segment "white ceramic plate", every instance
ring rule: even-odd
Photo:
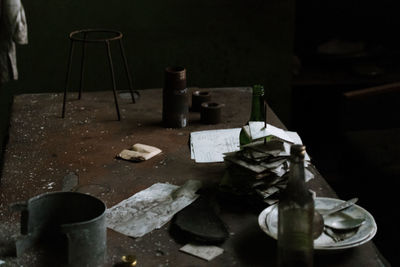
[[[333,215],[339,219],[342,219],[346,217],[361,218],[365,218],[365,223],[358,228],[351,237],[341,241],[336,242],[330,237],[324,233],[314,241],[314,250],[337,250],[355,247],[365,243],[373,238],[377,231],[377,226],[373,217],[368,211],[357,205],[354,205],[346,209]],[[277,239],[278,217],[278,213],[277,204],[270,206],[261,212],[258,219],[261,229],[270,236],[275,239]],[[343,202],[343,200],[328,198],[317,197],[315,200],[315,209],[320,210],[329,209]]]

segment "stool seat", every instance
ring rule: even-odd
[[[83,29],[85,30],[80,30],[74,31],[69,34],[69,39],[74,40],[72,41],[87,42],[101,42],[112,41],[122,39],[123,35],[121,32],[115,30],[101,29]],[[106,36],[100,38],[93,35],[99,34]],[[82,36],[79,35],[84,35]]]
[[[139,97],[139,92],[132,89],[132,81],[122,42],[123,35],[120,31],[105,29],[83,29],[74,31],[69,34],[70,43],[69,58],[64,92],[62,112],[62,118],[65,117],[67,93],[69,85],[69,82],[72,65],[73,54],[75,42],[82,43],[81,65],[80,82],[78,99],[81,99],[82,89],[83,85],[84,71],[85,60],[86,44],[89,43],[101,43],[105,44],[109,64],[112,81],[112,86],[118,121],[121,119],[116,91],[116,84],[113,63],[111,53],[110,42],[115,41],[119,41],[120,52],[124,62],[125,71],[128,79],[130,92],[133,104],[136,102],[135,95]]]

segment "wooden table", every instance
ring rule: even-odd
[[[21,201],[45,192],[62,190],[63,177],[72,172],[79,176],[79,184],[75,190],[91,194],[101,199],[110,207],[157,182],[167,182],[181,186],[187,179],[197,179],[202,181],[205,187],[213,188],[219,183],[225,168],[223,163],[198,164],[191,160],[188,143],[190,132],[201,130],[240,127],[248,120],[251,102],[251,88],[212,88],[212,100],[225,105],[221,123],[216,125],[204,125],[200,123],[200,114],[191,112],[188,127],[181,129],[169,129],[161,127],[162,91],[158,89],[141,91],[141,99],[135,104],[130,103],[130,94],[124,93],[119,94],[122,120],[117,122],[111,92],[92,92],[83,94],[82,100],[72,100],[67,103],[66,117],[61,119],[62,94],[36,94],[15,96],[12,114],[9,143],[6,151],[0,190],[0,236],[3,240],[10,239],[12,234],[18,233],[19,214],[12,213],[7,209],[10,203]],[[140,238],[134,239],[108,229],[107,267],[119,262],[122,255],[133,254],[137,256],[139,266],[274,266],[276,251],[276,242],[261,231],[257,222],[258,214],[252,208],[232,209],[222,206],[219,215],[227,225],[231,234],[229,239],[220,246],[225,250],[223,254],[208,262],[178,251],[183,245],[176,242],[169,234],[169,224]],[[382,258],[371,241],[359,247],[335,254],[316,254],[315,258],[316,266],[380,266]],[[136,143],[142,143],[159,147],[163,153],[145,162],[133,163],[116,159],[114,155]],[[320,196],[335,197],[335,193],[320,175],[310,182],[310,187]],[[29,266],[40,266],[40,260],[28,253],[18,258],[5,258],[7,262]],[[270,108],[267,113],[269,123],[279,127],[285,127]]]

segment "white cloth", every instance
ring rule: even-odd
[[[0,84],[4,83],[10,80],[17,80],[18,76],[16,52],[16,44],[28,44],[28,32],[24,8],[20,0],[1,0],[0,3]]]

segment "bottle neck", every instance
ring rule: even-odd
[[[290,164],[289,177],[286,189],[287,189],[286,192],[291,195],[299,195],[297,196],[304,195],[304,194],[309,195],[309,192],[306,186],[305,177],[304,158],[296,157],[291,157]]]
[[[265,121],[265,110],[264,93],[264,89],[261,85],[257,85],[253,87],[251,113],[249,121]]]
[[[305,184],[304,162],[304,161],[305,160],[298,157],[292,157],[291,161],[290,162],[290,176],[289,180],[292,180],[301,183]]]

